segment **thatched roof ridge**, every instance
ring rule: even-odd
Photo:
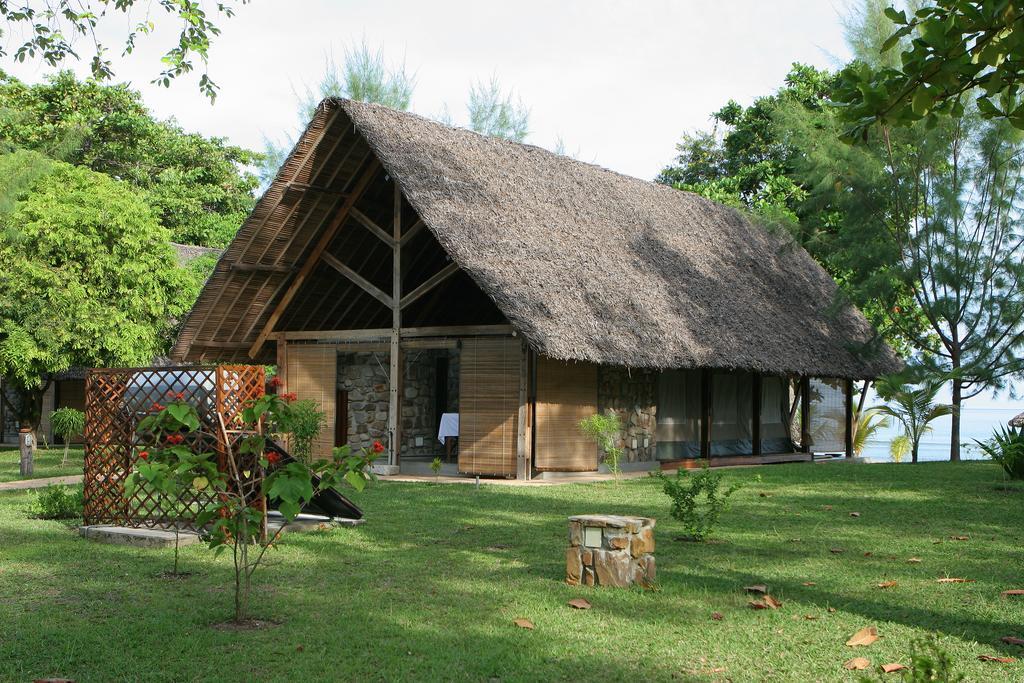
[[[280,173],[230,246],[185,325],[174,357],[199,359],[197,348],[208,343],[206,358],[242,359],[245,352],[215,351],[235,344],[240,349],[253,342],[291,275],[275,271],[235,274],[230,265],[245,260],[298,268],[313,240],[301,230],[319,230],[328,218],[289,209],[283,202],[291,180],[310,184],[327,182],[339,191],[351,186],[359,146],[378,158],[438,242],[537,351],[555,358],[643,368],[703,367],[866,379],[898,368],[900,362],[856,309],[837,303],[837,287],[825,271],[788,238],[771,234],[734,210],[695,195],[617,173],[532,146],[487,137],[377,105],[330,98],[323,102]]]
[[[324,105],[342,107],[442,245],[540,352],[555,358],[642,367],[711,367],[854,377],[871,377],[898,367],[898,360],[887,346],[864,349],[876,336],[864,317],[849,305],[832,312],[838,289],[826,272],[800,247],[755,225],[736,211],[690,193],[616,173],[535,147],[487,137],[372,104],[335,100]]]
[[[1008,424],[1012,427],[1024,428],[1024,413],[1021,413],[1010,420]]]

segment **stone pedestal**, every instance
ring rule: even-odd
[[[655,522],[654,518],[632,517],[609,515],[582,515],[569,517],[569,547],[566,552],[566,582],[571,585],[594,585],[626,587],[636,584],[647,587],[653,584],[655,577],[655,543],[653,533]]]

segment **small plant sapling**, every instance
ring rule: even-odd
[[[582,433],[592,439],[604,453],[604,461],[618,482],[620,470],[620,460],[624,449],[617,445],[621,430],[621,424],[617,414],[610,410],[605,414],[599,413],[580,421],[579,428]]]
[[[85,424],[85,416],[83,412],[71,407],[64,407],[51,412],[51,424],[54,432],[60,435],[64,443],[64,452],[61,467],[66,466],[68,458],[70,445],[72,437],[83,432]]]
[[[675,477],[667,477],[659,471],[656,475],[662,481],[664,493],[672,499],[671,515],[682,524],[691,538],[696,541],[703,541],[712,533],[720,517],[728,508],[731,495],[742,488],[742,484],[736,483],[721,491],[722,473],[712,473],[706,462],[700,470],[692,474],[682,468],[677,471]]]
[[[442,467],[442,461],[440,457],[435,457],[432,462],[430,466],[435,475],[435,479],[439,479],[439,475]]]

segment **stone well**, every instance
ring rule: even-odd
[[[569,547],[566,552],[566,582],[571,585],[593,585],[627,587],[636,584],[646,587],[652,585],[655,578],[654,535],[655,520],[651,518],[608,515],[581,515],[569,517]]]

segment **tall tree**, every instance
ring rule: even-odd
[[[298,126],[294,134],[287,136],[285,142],[280,143],[265,136],[265,158],[260,168],[260,181],[264,187],[270,185],[299,135],[313,116],[319,103],[326,97],[340,97],[358,101],[378,103],[399,110],[408,110],[415,87],[415,77],[408,72],[404,63],[393,66],[386,62],[381,46],[374,50],[364,39],[357,44],[346,47],[343,62],[339,65],[331,55],[326,59],[324,73],[319,82],[313,87],[306,85],[302,93],[295,93],[298,104]]]
[[[484,135],[522,142],[529,133],[529,110],[515,94],[512,90],[505,91],[496,76],[492,76],[488,82],[478,81],[471,86],[467,105],[469,116],[469,128]]]
[[[144,106],[139,93],[124,85],[103,85],[90,81],[79,81],[68,71],[54,75],[41,84],[29,85],[0,72],[0,145],[32,150],[111,176],[139,188],[175,241],[206,246],[226,246],[252,207],[257,178],[245,169],[258,161],[259,155],[216,138],[185,132],[173,121],[160,121]]]
[[[83,59],[75,44],[84,41],[89,44],[88,62],[93,77],[101,82],[115,77],[108,48],[98,37],[98,31],[121,19],[131,25],[122,42],[122,56],[130,55],[134,50],[137,40],[154,32],[158,26],[149,16],[150,2],[143,7],[144,18],[138,21],[131,14],[141,3],[137,0],[19,0],[15,2],[0,1],[0,16],[7,24],[7,31],[0,30],[0,36],[12,37],[13,51],[4,42],[0,42],[0,58],[11,58],[20,62],[38,59],[55,68],[68,59]],[[206,2],[199,0],[160,0],[156,4],[163,12],[167,22],[179,27],[177,39],[164,53],[161,60],[163,70],[153,79],[154,83],[169,86],[172,80],[194,71],[198,62],[202,67],[199,83],[200,89],[212,102],[219,88],[206,71],[210,46],[213,39],[220,34],[219,20],[234,16],[234,4],[221,0]],[[249,0],[240,0],[245,5]]]
[[[143,364],[168,347],[171,322],[190,307],[194,278],[189,279],[177,265],[167,232],[134,187],[85,168],[48,160],[32,152],[22,151],[0,156],[0,183],[25,167],[49,166],[49,171],[36,175],[10,211],[0,217],[0,263],[4,263],[4,274],[0,281],[0,373],[18,397],[9,407],[23,425],[35,429],[39,424],[43,395],[53,375],[74,366]]]

